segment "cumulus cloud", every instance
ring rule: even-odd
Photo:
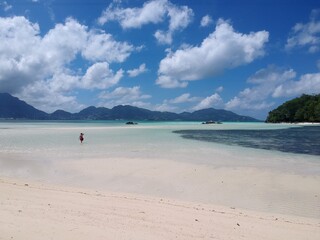
[[[306,74],[302,75],[298,81],[289,81],[282,84],[277,87],[272,95],[274,97],[287,97],[298,96],[304,94],[318,94],[320,91],[320,73],[315,73],[313,74]]]
[[[168,2],[167,0],[152,0],[154,1],[149,1],[143,4],[143,7],[139,8],[121,8],[117,2],[113,2],[102,14],[98,21],[102,25],[110,21],[119,21],[119,22],[123,29],[129,28],[139,28],[144,25],[152,23],[155,24],[163,21],[167,10],[166,9]]]
[[[145,2],[141,8],[125,8],[121,7],[119,3],[115,2],[111,3],[107,9],[103,12],[98,21],[101,25],[105,24],[110,21],[118,21],[123,29],[134,28],[140,28],[144,25],[149,24],[156,24],[164,22],[169,17],[169,26],[167,31],[157,30],[154,35],[158,42],[164,44],[172,44],[172,36],[175,31],[181,30],[187,27],[192,20],[194,14],[192,10],[186,6],[179,6],[174,4],[167,0],[150,0],[152,1]]]
[[[169,3],[168,8],[168,15],[170,18],[169,24],[169,28],[166,32],[164,31],[157,31],[154,36],[155,36],[159,43],[166,44],[171,44],[172,42],[172,37],[175,31],[181,30],[185,28],[189,25],[192,20],[193,16],[193,11],[189,8],[186,6],[177,6]]]
[[[189,81],[198,80],[204,78],[213,76],[224,70],[247,64],[264,55],[264,46],[268,39],[269,34],[265,31],[260,31],[255,33],[245,34],[236,32],[228,22],[219,19],[215,31],[209,35],[206,39],[204,39],[200,46],[189,47],[177,50],[176,52],[169,52],[165,58],[161,60],[158,72],[158,78],[155,83],[165,88],[186,87]]]
[[[114,74],[112,70],[109,68],[109,64],[106,62],[98,62],[100,63],[96,63],[87,69],[86,73],[83,77],[79,87],[89,89],[96,88],[100,89],[104,89],[108,88],[117,84],[123,76],[123,71],[122,69],[118,70],[116,74]]]
[[[211,17],[212,16],[206,15],[201,19],[200,25],[201,27],[205,27],[213,23],[213,21]]]
[[[170,17],[169,28],[167,31],[159,30],[154,34],[154,36],[158,41],[161,44],[171,44],[173,40],[173,35],[176,31],[184,29],[189,25],[192,20],[193,16],[193,11],[189,8],[185,6],[178,6],[171,4],[169,4],[168,11],[168,16]]]
[[[290,81],[296,77],[296,72],[292,69],[287,70],[271,65],[266,68],[262,69],[258,71],[246,81],[254,85],[252,88],[247,88],[242,91],[236,96],[225,104],[225,108],[233,110],[235,109],[256,110],[260,110],[270,108],[274,103],[268,99],[273,96],[274,92],[277,87]]]
[[[292,69],[287,70],[271,65],[264,69],[259,70],[246,81],[254,85],[255,86],[244,89],[240,93],[225,104],[226,109],[235,110],[259,110],[270,109],[274,104],[273,99],[278,98],[282,98],[297,97],[303,94],[316,94],[320,92],[320,73],[305,74],[301,76],[296,80],[297,76],[296,72]]]
[[[41,60],[36,56],[32,54],[39,51],[34,47],[41,45],[41,39],[39,36],[39,28],[38,24],[33,24],[23,17],[15,17],[13,18],[0,18],[0,84],[0,91],[5,92],[14,93],[18,92],[25,86],[31,83],[44,74]]]
[[[312,53],[318,52],[320,49],[320,20],[318,20],[320,13],[320,9],[316,9],[318,10],[313,10],[310,16],[310,20],[309,22],[305,24],[301,23],[297,23],[292,29],[292,31],[291,35],[287,40],[286,49],[290,50],[291,49],[298,47],[307,47],[309,52]]]
[[[260,110],[267,109],[274,105],[274,103],[273,102],[261,101],[245,101],[247,100],[243,92],[242,92],[240,97],[238,96],[235,97],[225,104],[226,108],[226,109],[233,110],[239,109],[250,110]],[[249,93],[250,92],[248,92],[247,97]]]
[[[172,36],[172,32],[170,31],[157,30],[154,35],[154,36],[160,44],[171,44],[173,40]]]
[[[170,103],[177,104],[189,102],[193,102],[198,100],[198,98],[196,97],[191,97],[191,94],[190,93],[187,93],[183,94],[175,98],[168,101]]]
[[[123,71],[121,69],[115,73],[110,69],[108,63],[96,63],[89,67],[84,75],[76,75],[66,69],[62,72],[57,72],[49,79],[36,81],[32,84],[26,86],[19,92],[15,95],[40,109],[50,112],[59,109],[63,109],[72,112],[78,111],[84,108],[85,106],[77,102],[77,98],[73,95],[74,89],[106,89],[117,84],[123,75]]]
[[[54,28],[49,31],[41,40],[40,46],[38,51],[41,56],[36,57],[43,57],[42,61],[44,61],[47,66],[51,66],[52,71],[56,71],[56,69],[61,67],[75,59],[77,53],[81,52],[87,43],[87,39],[88,35],[86,26],[82,25],[72,18],[68,18],[64,24],[56,24]],[[33,50],[32,54],[36,53]]]
[[[193,110],[197,110],[209,108],[216,107],[221,107],[223,103],[223,101],[221,97],[218,93],[214,93],[214,94],[203,99],[195,106],[191,109]]]
[[[106,61],[110,63],[113,62],[122,62],[126,60],[135,49],[132,45],[126,42],[118,42],[113,39],[112,35],[104,32],[90,31],[88,35],[88,40],[87,44],[82,53],[85,58],[92,61]]]
[[[54,73],[54,74],[51,79],[45,81],[41,81],[43,86],[44,85],[47,90],[51,90],[52,93],[64,93],[70,91],[75,88],[79,87],[81,80],[81,76],[77,75],[75,75],[71,72],[70,72],[66,69],[62,70],[64,71]],[[33,85],[32,84],[33,90],[33,91],[39,87],[38,91],[41,92],[43,87],[39,88],[41,85],[36,85],[37,84]]]
[[[144,63],[140,65],[139,68],[134,69],[130,70],[127,71],[128,75],[131,77],[135,77],[147,71],[146,64]]]
[[[40,81],[26,87],[18,94],[16,96],[35,106],[40,109],[44,110],[48,112],[52,112],[58,109],[61,109],[72,112],[76,112],[84,108],[85,106],[81,104],[77,101],[76,96],[69,95],[63,92],[59,92],[52,91],[51,86],[44,81]]]
[[[176,112],[182,109],[180,108],[181,104],[189,103],[199,101],[200,98],[198,97],[192,97],[190,93],[185,93],[172,99],[165,99],[161,104],[153,105],[155,106],[150,106],[153,110],[160,111],[165,111]]]
[[[144,107],[149,106],[149,103],[142,102],[145,100],[151,98],[151,96],[146,94],[143,94],[141,91],[140,86],[135,86],[133,87],[127,87],[129,88],[123,87],[119,87],[110,92],[108,91],[104,91],[99,94],[99,98],[104,101],[100,103],[101,106],[110,107],[117,105],[131,105],[139,107]]]
[[[152,107],[152,109],[156,111],[167,112],[176,112],[178,108],[175,106],[171,105],[166,102],[161,103],[163,104],[158,104]]]
[[[113,62],[123,62],[134,51],[134,47],[125,42],[118,42],[114,40],[112,36],[102,31],[98,32],[89,30],[87,26],[81,24],[73,18],[69,18],[63,23],[57,24],[45,34],[40,35],[40,28],[38,24],[31,22],[24,17],[15,16],[8,18],[0,18],[0,91],[10,93],[21,97],[25,100],[30,100],[29,103],[37,107],[48,106],[41,109],[45,110],[50,108],[50,106],[60,106],[59,104],[66,104],[68,99],[74,103],[75,97],[70,95],[70,91],[78,88],[93,89],[104,89],[117,84],[124,74],[121,69],[114,73],[109,64]],[[82,57],[81,60],[88,61],[91,66],[87,69],[80,69],[75,72],[69,68],[78,57]],[[42,98],[45,104],[40,104],[38,96],[45,92],[50,97]],[[67,105],[64,109],[70,109],[71,104]],[[60,96],[56,98],[53,95]],[[52,104],[49,103],[51,98]]]

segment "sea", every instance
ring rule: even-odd
[[[290,124],[279,124],[228,122],[220,124],[201,124],[201,122],[140,122],[136,125],[126,125],[126,121],[7,121],[1,120],[0,125],[0,159],[10,159],[21,162],[25,160],[45,162],[62,161],[70,159],[107,158],[117,157],[130,158],[146,158],[150,160],[154,159],[163,158],[175,161],[223,165],[251,165],[267,164],[257,160],[252,160],[251,155],[261,160],[261,156],[267,156],[268,164],[282,162],[277,159],[299,159],[297,162],[309,159],[316,162],[320,162],[320,125],[303,126]],[[215,157],[222,152],[227,153],[238,153],[219,160]],[[79,138],[80,133],[84,133],[84,142],[80,145]],[[244,158],[238,159],[243,154]]]

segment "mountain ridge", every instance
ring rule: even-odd
[[[57,110],[52,113],[47,113],[37,109],[23,101],[6,93],[0,93],[0,118],[5,119],[19,119],[42,120],[126,120],[143,121],[145,120],[154,121],[230,121],[255,122],[260,120],[251,117],[239,115],[227,110],[210,108],[189,112],[178,113],[154,111],[129,105],[119,105],[112,108],[99,107],[91,106],[81,110],[77,113],[72,113],[62,110]]]

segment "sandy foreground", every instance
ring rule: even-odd
[[[76,188],[0,177],[0,239],[6,240],[11,239],[36,240],[57,239],[92,239],[96,240],[117,239],[205,239],[260,239],[294,239],[313,240],[320,239],[320,220],[316,219],[251,211],[234,208],[189,202],[139,195],[98,191],[82,188]]]

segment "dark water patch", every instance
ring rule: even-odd
[[[262,130],[185,130],[173,131],[179,134],[184,138],[203,141],[220,143],[230,145],[236,145],[246,147],[286,152],[313,155],[320,155],[320,126],[309,126],[305,127],[299,127],[284,129]]]

